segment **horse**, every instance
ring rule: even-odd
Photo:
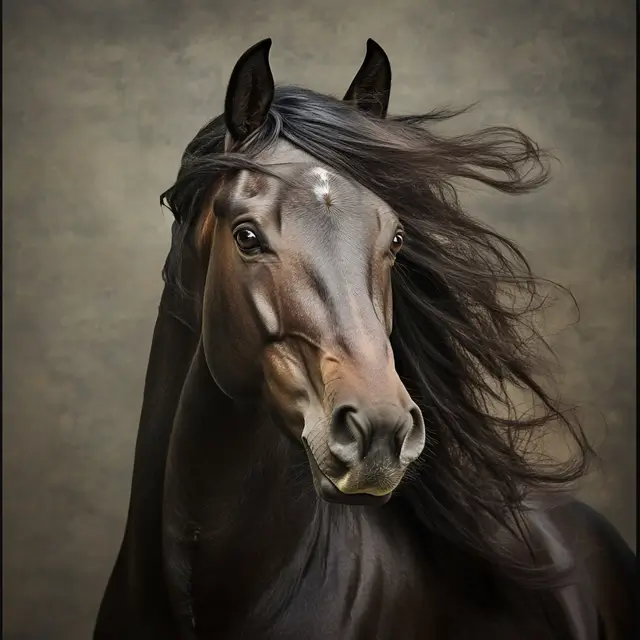
[[[368,39],[365,58],[342,100],[295,86],[275,86],[269,60],[270,38],[251,47],[238,59],[228,82],[223,113],[203,127],[185,150],[176,181],[160,198],[175,216],[146,377],[125,534],[93,627],[95,640],[261,639],[294,640],[453,640],[628,639],[635,636],[635,556],[608,519],[572,496],[572,486],[586,471],[594,453],[573,413],[554,399],[538,376],[536,348],[522,335],[529,309],[508,303],[510,290],[536,298],[539,283],[518,246],[466,213],[453,182],[461,178],[513,195],[528,193],[548,181],[548,157],[525,133],[511,127],[494,127],[458,136],[436,133],[437,124],[461,112],[446,108],[418,116],[388,116],[392,67],[381,45]],[[526,445],[550,425],[563,430],[574,445],[570,460],[542,462],[526,454]],[[508,391],[515,386],[531,393],[540,409],[517,416]]]

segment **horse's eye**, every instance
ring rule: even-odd
[[[237,245],[243,253],[254,254],[259,252],[261,248],[260,242],[255,232],[250,229],[245,227],[239,229],[234,232],[234,238]]]
[[[404,236],[402,232],[398,231],[394,236],[390,247],[391,251],[394,255],[398,253],[401,249],[404,243]]]

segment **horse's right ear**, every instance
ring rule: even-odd
[[[239,59],[234,68],[228,86],[225,101],[225,123],[231,139],[235,143],[240,143],[245,140],[264,123],[273,100],[274,94],[274,80],[269,64],[269,56],[272,40],[268,38],[259,42],[246,51]]]

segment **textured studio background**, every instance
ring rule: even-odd
[[[137,425],[151,335],[162,285],[160,274],[169,243],[170,216],[159,209],[158,194],[172,182],[184,147],[203,123],[221,111],[227,79],[237,58],[248,46],[269,35],[274,41],[271,58],[276,79],[342,95],[363,59],[366,37],[373,37],[387,49],[395,73],[390,111],[406,113],[481,100],[475,112],[460,119],[460,127],[507,123],[521,128],[559,156],[551,186],[521,200],[473,192],[464,195],[470,210],[521,243],[539,273],[568,285],[581,304],[581,323],[560,331],[574,316],[561,304],[551,316],[552,340],[565,367],[561,380],[563,397],[581,405],[585,423],[603,458],[602,473],[587,484],[585,496],[611,518],[631,544],[635,544],[635,76],[635,4],[630,0],[349,0],[90,0],[5,0],[3,7],[3,305],[3,507],[4,637],[8,640],[82,640],[90,636],[96,610],[123,533]]]

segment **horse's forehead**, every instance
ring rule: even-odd
[[[369,190],[329,168],[318,164],[311,163],[295,168],[295,188],[289,190],[285,186],[284,215],[289,210],[293,213],[297,212],[312,211],[321,219],[327,216],[335,221],[339,227],[341,222],[349,224],[352,218],[362,226],[368,220],[372,223],[380,216],[384,214],[390,209]]]
[[[366,194],[366,190],[362,187],[351,182],[347,179],[336,172],[323,166],[310,163],[297,168],[295,181],[299,191],[304,195],[313,199],[319,203],[331,207],[340,193],[348,193],[352,194],[357,193]]]
[[[340,215],[342,219],[348,218],[350,213],[356,214],[363,209],[382,214],[391,213],[391,209],[368,189],[343,175],[286,140],[280,140],[272,148],[261,153],[257,160],[287,179],[276,187],[277,199],[280,205],[284,205],[282,213],[286,215],[288,208],[293,213],[301,208],[311,208],[320,213]]]

